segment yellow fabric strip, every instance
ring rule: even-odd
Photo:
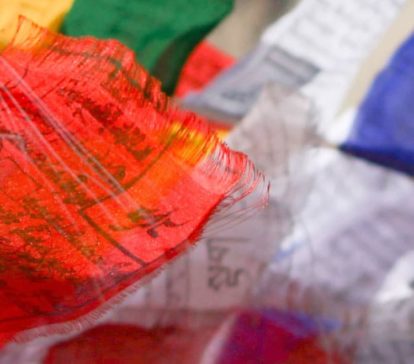
[[[0,0],[0,49],[9,43],[12,39],[16,31],[19,15],[23,15],[38,24],[51,30],[56,31],[59,29],[65,15],[71,8],[74,0]]]

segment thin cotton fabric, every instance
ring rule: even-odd
[[[244,154],[231,151],[220,142],[208,125],[194,115],[178,111],[160,90],[159,82],[150,77],[135,61],[134,54],[117,41],[99,41],[93,38],[78,40],[51,33],[24,21],[14,43],[0,53],[0,341],[4,341],[22,330],[75,319],[96,309],[134,283],[140,280],[195,243],[213,212],[224,209],[254,190],[264,180]]]

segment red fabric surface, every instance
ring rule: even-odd
[[[175,328],[167,328],[147,329],[125,325],[102,325],[87,331],[71,340],[57,344],[50,349],[43,364],[64,364],[68,363],[85,364],[192,364],[198,363],[207,344],[212,335],[212,330],[189,331]]]
[[[0,334],[0,343],[24,329],[75,319],[93,310],[124,289],[163,265],[196,241],[210,216],[224,199],[236,191],[238,196],[249,193],[261,179],[245,156],[231,151],[219,141],[207,124],[194,115],[178,111],[161,91],[158,81],[151,78],[134,60],[134,54],[116,41],[101,41],[91,38],[74,39],[50,33],[23,21],[15,42],[0,54]]]

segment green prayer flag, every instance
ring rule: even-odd
[[[144,66],[156,77],[161,80],[165,91],[171,94],[174,90],[181,69],[189,54],[200,41],[232,10],[234,0],[76,0],[65,20],[62,29],[63,33],[74,36],[92,35],[102,39],[113,38],[118,39],[136,52],[138,60]]]

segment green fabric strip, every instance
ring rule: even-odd
[[[162,81],[163,88],[167,93],[172,94],[176,85],[181,69],[189,54],[194,48],[233,8],[233,0],[111,0],[76,0],[74,5],[64,21],[62,32],[72,36],[92,35],[103,39],[114,38],[119,40],[136,52],[138,60],[144,66],[156,77]]]

